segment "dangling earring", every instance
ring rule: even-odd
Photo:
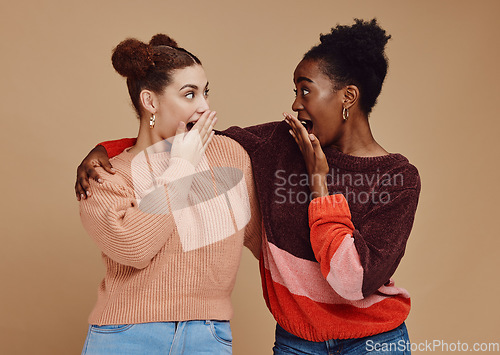
[[[348,121],[347,120],[349,117],[349,112],[347,108],[343,107],[342,113],[344,121]]]
[[[150,129],[154,128],[155,123],[155,119],[156,119],[154,114],[153,114],[150,119]]]

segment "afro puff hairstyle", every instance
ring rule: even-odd
[[[385,46],[391,37],[378,24],[376,18],[369,21],[364,21],[360,19],[355,19],[355,23],[351,26],[339,25],[331,29],[331,33],[320,35],[320,44],[312,48],[304,55],[303,60],[312,60],[317,61],[321,69],[333,82],[336,90],[349,85],[356,85],[360,91],[360,108],[368,115],[372,110],[380,93],[388,68],[388,62],[385,52]]]

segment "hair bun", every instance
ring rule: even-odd
[[[123,41],[113,50],[112,61],[113,66],[118,73],[123,76],[129,78],[136,78],[144,76],[149,68],[154,64],[150,46],[136,39],[130,38]]]
[[[355,23],[352,28],[357,28],[357,32],[359,33],[359,37],[364,38],[367,47],[374,50],[383,53],[386,45],[389,39],[391,39],[391,35],[388,35],[385,30],[381,28],[377,22],[376,18],[374,18],[370,21],[364,21],[360,19],[355,19]]]
[[[321,44],[326,46],[335,51],[341,52],[347,61],[365,65],[371,65],[375,62],[385,61],[385,47],[391,36],[386,34],[386,31],[379,26],[375,18],[370,21],[366,21],[359,19],[355,19],[355,23],[351,26],[338,25],[334,28],[332,28],[331,32],[320,36]]]
[[[155,34],[151,39],[149,43],[150,46],[162,46],[160,45],[169,46],[174,48],[178,48],[178,45],[176,41],[167,35],[163,34]]]

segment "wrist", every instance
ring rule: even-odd
[[[323,174],[316,173],[318,174],[312,174],[311,176],[311,180],[310,189],[312,194],[312,198],[322,197],[324,196],[328,196],[328,190],[326,180],[326,176]]]

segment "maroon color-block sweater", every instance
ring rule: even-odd
[[[272,122],[266,124],[245,128],[233,127],[219,133],[230,137],[239,142],[247,151],[252,161],[255,182],[262,213],[264,232],[260,265],[264,297],[268,307],[279,324],[288,331],[302,338],[313,341],[364,337],[394,329],[406,319],[410,309],[410,297],[406,290],[396,287],[391,278],[401,259],[412,227],[420,191],[420,180],[417,169],[401,154],[365,158],[346,155],[331,147],[324,148],[330,169],[327,179],[330,195],[311,201],[306,167],[298,146],[288,132],[289,128],[285,122]],[[131,139],[103,143],[109,153],[134,144]]]

